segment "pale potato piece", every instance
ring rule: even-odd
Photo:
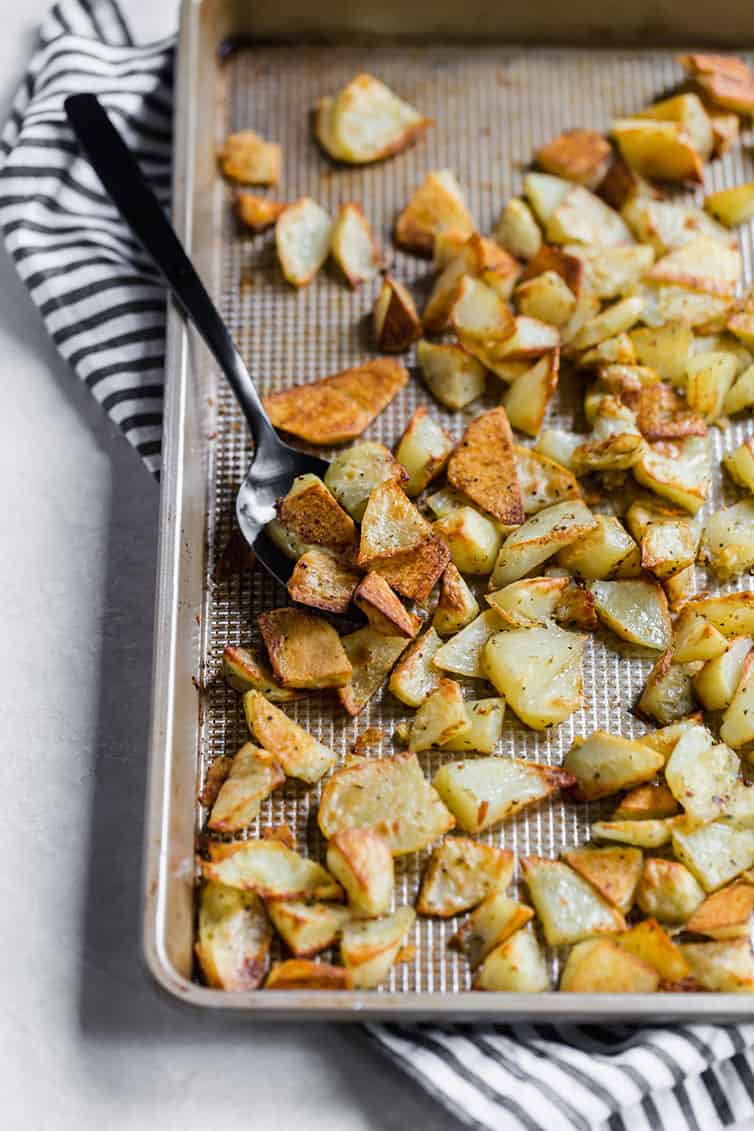
[[[585,350],[632,328],[640,318],[643,310],[643,301],[641,297],[634,295],[619,300],[585,323],[568,342],[569,352]]]
[[[378,574],[372,571],[362,578],[357,586],[353,595],[354,604],[365,614],[371,626],[376,632],[389,637],[405,637],[412,640],[421,626],[421,619],[415,614],[408,611],[386,581]],[[350,683],[354,682],[352,673]]]
[[[597,730],[585,740],[576,738],[562,765],[577,779],[573,794],[577,800],[593,800],[653,779],[664,763],[662,755],[640,742]]]
[[[548,242],[559,244],[581,243],[588,245],[613,246],[633,243],[633,238],[630,229],[620,215],[582,185],[572,185],[556,204],[547,218],[545,231]]]
[[[518,259],[529,260],[536,254],[542,243],[541,231],[531,210],[525,202],[519,198],[510,198],[502,212],[495,230],[495,239],[512,255]]]
[[[376,829],[364,828],[344,828],[334,834],[328,843],[326,860],[328,869],[345,890],[350,907],[357,915],[374,916],[386,913],[390,909],[394,890],[394,865],[389,843]]]
[[[392,914],[378,919],[353,921],[344,926],[340,946],[341,957],[345,968],[353,975],[353,984],[356,989],[372,989],[385,980],[398,955],[400,948],[415,922],[415,913],[412,908],[401,907]]]
[[[581,497],[581,491],[574,475],[563,466],[539,451],[519,445],[514,445],[516,468],[525,513],[527,517],[547,507],[569,499],[577,499]]]
[[[247,724],[261,746],[273,755],[286,775],[311,783],[318,781],[335,763],[336,755],[271,703],[259,691],[251,690],[243,695],[243,706]]]
[[[642,873],[643,861],[642,853],[638,849],[631,847],[614,847],[596,848],[587,846],[573,849],[562,854],[565,862],[592,885],[610,904],[624,914],[629,912],[633,903],[635,891]]]
[[[493,891],[472,911],[469,917],[461,926],[451,941],[453,946],[466,954],[471,968],[476,968],[491,951],[499,946],[529,922],[534,916],[533,910],[502,892]]]
[[[629,791],[622,799],[618,807],[613,814],[613,819],[624,820],[664,818],[674,816],[680,812],[680,807],[673,794],[664,782],[640,786]]]
[[[278,517],[281,523],[305,543],[318,545],[331,550],[334,554],[351,557],[357,538],[356,528],[353,520],[340,505],[321,479],[314,474],[308,473],[296,477],[286,495],[277,502]]]
[[[394,668],[389,681],[389,691],[407,706],[418,708],[438,685],[442,677],[441,671],[434,667],[433,662],[434,657],[443,644],[434,625],[415,640]]]
[[[729,232],[699,208],[674,200],[661,200],[642,197],[628,202],[622,209],[622,213],[637,239],[652,246],[658,256],[692,241],[701,234],[717,240],[724,246],[736,246]]]
[[[391,478],[400,484],[405,483],[408,477],[404,469],[385,446],[374,441],[363,441],[352,446],[334,456],[325,474],[324,482],[337,500],[356,522],[361,522],[369,496],[374,488]]]
[[[356,288],[362,283],[374,277],[382,266],[383,258],[371,227],[360,205],[353,203],[342,204],[336,218],[331,237],[331,253],[352,287]]]
[[[654,576],[662,582],[694,564],[696,553],[697,539],[689,522],[683,518],[650,523],[641,541],[641,568]]]
[[[690,967],[681,950],[655,919],[646,919],[614,937],[613,941],[624,950],[641,959],[657,970],[663,982],[671,986],[682,982],[690,974]]]
[[[754,993],[754,967],[752,961],[751,943],[748,938],[738,938],[734,940],[680,944],[683,954],[689,964],[692,976],[702,989],[713,992]]]
[[[302,692],[279,685],[267,663],[252,649],[228,646],[224,648],[222,672],[224,680],[230,687],[239,692],[255,689],[261,691],[270,701],[285,702],[300,698]]]
[[[696,93],[684,93],[653,104],[635,116],[641,119],[678,122],[683,126],[692,144],[704,162],[711,157],[714,142],[711,123],[706,110]]]
[[[594,514],[595,526],[581,538],[558,552],[557,563],[576,577],[586,580],[603,580],[609,577],[638,549],[634,540],[627,532],[618,518],[599,514]]]
[[[313,960],[296,958],[274,963],[264,985],[265,990],[321,990],[328,991],[353,989],[354,983],[351,972],[341,967]]]
[[[520,374],[520,369],[513,363],[527,361],[532,362],[546,353],[555,349],[560,345],[561,337],[558,329],[539,320],[525,315],[517,315],[515,319],[515,330],[509,337],[501,341],[483,342],[463,335],[460,340],[462,345],[485,365],[504,380],[509,381]]]
[[[740,123],[737,114],[709,113],[713,134],[714,144],[713,157],[722,156],[739,143],[740,137]]]
[[[243,991],[257,989],[263,981],[267,971],[272,933],[262,901],[252,892],[242,891],[213,882],[205,882],[201,888],[198,901],[198,916],[197,939],[194,950],[204,980],[208,986],[228,991]]]
[[[416,713],[409,735],[409,750],[419,751],[429,749],[434,746],[441,746],[455,737],[469,732],[470,726],[460,686],[457,682],[443,677],[435,689],[429,694]]]
[[[517,377],[503,397],[503,403],[511,425],[518,430],[535,437],[541,428],[549,402],[554,394],[557,387],[559,370],[559,349],[545,355],[524,373]]]
[[[469,729],[442,743],[443,749],[451,751],[472,751],[487,754],[493,753],[501,735],[506,701],[500,696],[486,699],[464,702]]]
[[[711,350],[688,359],[687,366],[686,396],[690,407],[708,423],[714,422],[721,416],[726,398],[733,384],[736,372],[736,360],[729,354]]]
[[[727,394],[723,406],[725,414],[736,414],[754,406],[754,364],[741,374]]]
[[[455,819],[443,803],[438,793],[424,778],[415,754],[406,752],[383,758],[373,758],[336,770],[324,786],[318,816],[319,828],[328,839],[344,828],[374,827],[385,836],[394,856],[419,851],[455,826]]]
[[[608,905],[589,883],[564,863],[540,857],[531,856],[522,858],[523,875],[533,904],[542,924],[545,938],[549,946],[569,945],[591,936],[625,930],[625,919],[615,908]]]
[[[517,629],[496,633],[484,649],[484,663],[490,680],[522,722],[534,729],[543,729],[561,722],[582,704],[583,686],[580,665],[586,638],[551,625],[543,627]]]
[[[642,736],[641,741],[661,753],[667,762],[679,740],[690,730],[695,730],[702,723],[702,714],[699,712],[686,718],[662,727]],[[706,745],[711,744],[711,740]]]
[[[346,613],[351,603],[354,592],[361,578],[360,573],[339,563],[332,554],[322,550],[313,549],[301,555],[296,564],[287,585],[288,594],[296,602],[331,613]],[[266,691],[267,697],[274,701],[279,697]]]
[[[559,988],[561,992],[600,993],[647,993],[657,991],[661,977],[656,969],[634,954],[629,953],[610,939],[585,939],[574,946],[570,951],[560,979]]]
[[[433,852],[424,875],[416,906],[419,914],[448,918],[474,907],[491,894],[501,893],[511,883],[515,859],[511,851],[480,844],[465,837],[447,837]]]
[[[750,439],[745,441],[737,448],[723,457],[723,464],[734,482],[750,492],[754,493],[754,440]]]
[[[555,617],[558,606],[568,585],[568,579],[564,577],[544,577],[540,578],[528,578],[512,583],[500,590],[487,594],[486,599],[502,616],[507,626],[517,628],[524,628],[542,626]]]
[[[247,129],[233,134],[227,137],[218,155],[222,171],[226,177],[243,184],[252,185],[275,185],[279,180],[282,157],[282,148],[279,144],[266,141],[254,131]]]
[[[373,333],[378,349],[388,353],[404,353],[421,334],[421,323],[413,297],[404,285],[390,276],[384,276],[373,310]]]
[[[420,406],[409,420],[396,450],[396,458],[408,472],[408,478],[404,487],[405,493],[411,497],[419,495],[442,470],[454,446],[454,442],[448,434],[429,413],[425,406]]]
[[[463,506],[434,523],[434,531],[447,543],[453,564],[462,572],[477,575],[488,575],[495,565],[502,541],[502,536],[496,524],[473,508],[468,506]]]
[[[695,706],[695,698],[691,675],[684,666],[673,662],[672,649],[668,649],[658,659],[648,676],[636,709],[641,715],[653,719],[662,725],[666,725],[691,714]]]
[[[635,327],[630,332],[630,337],[640,363],[657,371],[661,378],[683,388],[686,384],[687,374],[687,366],[693,342],[693,335],[689,326],[681,321],[656,327],[646,326]]]
[[[477,971],[473,986],[475,990],[518,993],[545,992],[551,987],[545,959],[535,934],[527,927],[516,931],[502,943],[490,951]]]
[[[285,780],[285,775],[272,754],[246,742],[233,757],[227,777],[221,786],[213,805],[208,822],[208,828],[221,832],[230,832],[242,830],[258,815],[261,803],[278,786]]]
[[[446,762],[435,775],[433,785],[455,817],[460,828],[469,833],[478,833],[555,793],[559,789],[573,784],[573,777],[562,769],[523,760],[499,757],[485,757],[459,762]]]
[[[317,547],[303,542],[294,532],[290,531],[277,519],[273,519],[265,526],[264,531],[266,535],[277,549],[286,557],[295,561],[305,553]]]
[[[489,609],[482,613],[456,635],[441,646],[434,654],[432,661],[437,668],[471,678],[487,678],[484,655],[487,642],[505,627],[504,622],[495,609]]]
[[[728,645],[725,637],[701,615],[692,608],[684,608],[674,626],[672,650],[675,662],[682,664],[713,659],[725,653]]]
[[[707,195],[704,201],[704,207],[713,216],[728,227],[734,226],[745,223],[754,216],[754,183],[749,183],[718,191]]]
[[[740,880],[708,896],[697,908],[686,924],[686,931],[705,935],[716,940],[749,937],[752,916],[754,912],[754,886],[746,880]]]
[[[676,611],[690,598],[695,587],[695,577],[694,568],[690,566],[662,581],[671,610]]]
[[[365,164],[383,159],[406,148],[432,124],[432,120],[423,116],[414,108],[399,98],[379,80],[368,74],[358,74],[333,99],[322,99],[317,108],[316,134],[319,142],[328,153],[337,160],[355,164]]]
[[[278,259],[285,279],[294,286],[301,287],[310,283],[329,256],[333,226],[329,216],[323,208],[309,197],[303,197],[283,211],[276,222],[275,236]]]
[[[459,444],[450,457],[447,467],[447,477],[450,484],[469,496],[472,502],[502,523],[512,527],[523,521],[524,513],[517,477],[512,434],[505,409],[501,406],[479,416],[468,425]]]
[[[465,232],[469,236],[475,232],[475,223],[464,201],[461,187],[452,171],[445,169],[428,174],[398,218],[395,227],[395,239],[400,246],[424,254],[432,254],[436,235],[442,230],[453,230]]]
[[[675,855],[697,879],[706,892],[714,891],[728,883],[754,864],[754,830],[736,827],[733,823],[723,820],[716,820],[700,826],[674,820],[672,831],[672,842]]]
[[[614,120],[611,132],[625,161],[642,176],[652,179],[676,181],[688,180],[702,182],[702,160],[684,126],[680,122],[666,121],[651,121],[636,117]]]
[[[565,197],[571,187],[569,182],[561,178],[545,173],[532,172],[525,175],[524,180],[524,192],[534,213],[541,225],[546,225],[555,209]]]
[[[754,654],[749,653],[744,662],[741,672],[740,679],[730,705],[726,709],[720,729],[721,740],[736,749],[754,741]]]
[[[352,673],[352,669],[337,633],[331,624],[319,617],[292,607],[266,611],[258,616],[258,623],[276,679],[284,686],[305,689],[339,687],[347,683]]]
[[[646,915],[662,922],[677,924],[683,924],[704,900],[704,892],[690,871],[680,862],[660,858],[650,857],[645,860],[641,878],[636,893],[637,904]]]
[[[405,635],[386,635],[370,625],[342,637],[342,643],[352,667],[352,677],[344,687],[337,689],[338,698],[348,713],[353,716],[357,715],[384,683],[397,661],[410,642]]]
[[[340,900],[343,894],[341,888],[322,866],[297,854],[278,840],[249,840],[223,846],[223,855],[217,860],[201,860],[201,869],[206,878],[243,891],[253,891],[266,900],[293,899]]]
[[[403,489],[395,480],[389,479],[377,485],[371,492],[362,518],[358,562],[361,567],[370,566],[377,559],[390,557],[401,551],[415,548],[431,534],[431,527],[408,498]]]
[[[579,500],[568,500],[540,510],[529,518],[507,537],[499,553],[490,582],[492,588],[500,588],[526,575],[562,548],[578,540],[596,525],[594,517],[586,506]]]
[[[515,303],[520,314],[535,318],[551,325],[558,327],[567,323],[574,311],[576,303],[576,297],[561,276],[554,271],[546,271],[519,284],[514,293]]]
[[[275,900],[268,903],[267,910],[270,920],[292,954],[298,957],[310,957],[333,945],[351,916],[347,909],[337,905],[290,900]]]
[[[656,848],[670,843],[672,826],[670,820],[654,819],[645,820],[615,820],[594,822],[591,827],[592,837],[599,840],[606,840],[634,846],[638,848]]]
[[[673,249],[655,263],[645,277],[646,281],[655,284],[673,284],[714,295],[729,296],[733,294],[742,274],[742,259],[738,250],[720,245],[720,241],[706,235],[700,235],[682,247]]]
[[[638,368],[634,346],[627,332],[623,331],[613,337],[605,339],[588,350],[579,357],[577,363],[579,369],[599,367],[600,373],[600,383],[605,382],[605,370],[609,369],[611,377],[614,372],[613,366],[628,366],[639,370],[639,374],[649,380],[659,380],[658,376],[651,370]],[[591,413],[587,417],[591,424]]]
[[[687,282],[675,284],[661,283],[646,279],[638,288],[644,304],[641,318],[648,326],[657,327],[672,321],[684,321],[693,328],[708,331],[722,331],[735,307],[735,298],[733,290],[724,295],[704,290],[693,290]]]
[[[750,570],[754,563],[754,499],[745,499],[729,507],[716,510],[706,522],[701,547],[701,555],[722,582]]]
[[[443,574],[438,602],[432,620],[432,626],[439,635],[444,636],[454,635],[468,625],[479,613],[479,606],[475,596],[461,575],[455,564],[451,561]]]
[[[440,403],[453,410],[461,409],[481,395],[485,390],[486,375],[485,366],[457,345],[434,344],[422,339],[417,346],[417,360],[428,388]]]
[[[727,650],[719,656],[706,662],[701,670],[693,678],[694,691],[703,706],[710,711],[726,710],[732,701],[740,680],[745,660],[750,653],[752,642],[750,637],[740,636],[729,640]]]
[[[665,596],[661,587],[655,583],[642,579],[635,580],[592,581],[588,587],[594,597],[597,614],[601,621],[617,635],[630,642],[651,649],[664,650],[669,646],[671,638],[671,624]]]
[[[691,602],[691,607],[703,615],[726,636],[731,637],[744,634],[754,635],[754,592],[749,590],[730,593],[719,597],[702,597]]]
[[[515,324],[512,315],[502,298],[493,289],[477,278],[465,274],[461,281],[456,299],[450,314],[450,324],[461,340],[468,339],[485,343],[503,341],[513,335]]]
[[[579,259],[583,267],[583,286],[596,297],[603,300],[619,298],[630,293],[654,262],[654,249],[648,244],[634,244],[613,247],[567,244],[563,249],[566,253]]]

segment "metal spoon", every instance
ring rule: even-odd
[[[280,439],[268,417],[247,368],[229,332],[133,156],[96,97],[90,93],[70,96],[64,102],[67,117],[83,150],[120,213],[158,266],[179,305],[205,341],[233,390],[249,426],[254,443],[254,454],[236,499],[236,514],[241,532],[262,566],[284,586],[292,573],[292,562],[268,539],[263,527],[276,516],[275,502],[287,493],[295,477],[309,472],[323,477],[329,465],[324,459],[295,450]]]

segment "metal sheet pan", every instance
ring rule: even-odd
[[[280,280],[269,238],[240,233],[230,207],[230,192],[216,173],[214,152],[225,134],[248,125],[283,143],[285,162],[281,193],[289,200],[308,193],[332,211],[345,200],[360,201],[387,249],[393,216],[428,169],[449,167],[458,172],[482,231],[490,229],[504,200],[520,188],[521,173],[534,147],[570,125],[605,127],[611,115],[641,107],[679,78],[672,51],[589,50],[453,44],[287,45],[264,42],[222,54],[218,49],[229,40],[271,28],[253,22],[248,5],[218,0],[185,0],[178,68],[175,197],[175,222],[264,392],[323,375],[363,359],[369,346],[364,324],[374,298],[374,284],[352,293],[334,271],[325,270],[310,287],[296,293]],[[194,845],[203,818],[195,796],[212,758],[234,752],[247,735],[237,699],[218,678],[223,646],[253,639],[255,612],[287,600],[261,572],[217,586],[212,574],[231,528],[235,492],[251,452],[232,396],[174,310],[170,316],[152,726],[146,848],[144,943],[148,965],[158,982],[172,994],[195,1005],[267,1017],[445,1019],[544,1017],[566,1019],[735,1017],[751,1013],[751,1000],[733,995],[495,995],[470,992],[467,964],[446,947],[456,923],[424,920],[417,926],[415,959],[397,966],[388,985],[373,993],[279,992],[227,994],[192,982]],[[375,72],[438,122],[419,146],[375,168],[333,169],[312,141],[307,112],[317,100],[365,68]],[[584,658],[585,707],[555,731],[536,734],[507,718],[501,752],[559,764],[574,735],[604,727],[634,736],[645,729],[629,712],[651,664],[621,657],[596,639]],[[520,852],[551,855],[582,840],[601,807],[554,802],[489,832],[488,840]],[[366,725],[385,730],[384,754],[392,751],[390,735],[405,711],[387,695],[351,721],[317,697],[297,704],[297,718],[343,755]],[[262,810],[261,824],[286,820],[309,852],[321,855],[322,843],[311,816],[318,793],[289,782]],[[427,398],[420,382],[414,379],[366,434],[392,444],[413,408]],[[752,178],[751,161],[745,146],[715,163],[708,172],[708,189]],[[426,853],[399,862],[397,902],[413,901]],[[428,282],[428,264],[392,250],[394,272],[421,292]],[[713,432],[714,455],[741,442],[745,428],[738,423],[723,435]],[[565,390],[552,408],[551,421],[571,422],[573,407]],[[465,424],[463,413],[442,420],[457,435]],[[747,229],[743,247],[748,277],[753,257]],[[432,753],[420,756],[428,774],[439,764]],[[282,32],[301,25],[280,20]]]

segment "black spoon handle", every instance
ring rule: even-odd
[[[247,368],[229,332],[183,248],[154,193],[145,180],[137,163],[97,98],[91,94],[78,94],[67,97],[64,104],[68,119],[83,150],[117,208],[159,268],[181,307],[200,333],[224,373],[238,400],[250,428],[257,450],[271,442],[276,445],[280,443],[268,418]]]

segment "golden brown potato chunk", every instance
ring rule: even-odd
[[[586,129],[573,129],[564,132],[535,152],[535,162],[544,171],[593,189],[605,177],[612,155],[612,148],[606,137],[597,131]]]
[[[291,599],[305,605],[333,613],[346,613],[361,577],[360,573],[343,565],[328,552],[314,549],[303,554],[297,561],[287,587]]]
[[[280,144],[268,142],[252,130],[243,130],[229,136],[219,152],[219,161],[224,175],[243,184],[256,185],[273,185],[277,183],[280,174],[282,151]]]
[[[412,640],[421,625],[420,618],[406,609],[384,578],[374,571],[370,571],[359,584],[354,595],[354,603],[364,612],[373,628],[386,636],[402,636]]]
[[[355,523],[348,513],[344,510],[321,480],[312,473],[296,477],[287,494],[279,502],[277,507],[279,520],[303,542],[322,546],[347,559],[356,551],[357,533]]]
[[[385,276],[373,310],[373,330],[378,349],[388,353],[398,353],[405,352],[417,338],[421,336],[421,322],[413,297],[404,285],[390,276]]]
[[[246,191],[239,190],[236,195],[236,205],[239,218],[244,225],[256,233],[261,232],[274,225],[278,218],[288,205],[284,202],[271,200]]]
[[[453,173],[449,169],[429,173],[397,220],[395,228],[395,240],[401,246],[419,253],[429,255],[433,254],[435,238],[439,232],[451,229],[464,232],[470,237],[474,232],[476,226],[464,201],[461,189]]]
[[[347,990],[353,988],[353,974],[344,968],[308,959],[290,959],[280,962],[274,963],[265,983],[264,989],[287,990],[313,989],[318,990]]]
[[[259,614],[258,622],[276,678],[285,686],[301,688],[343,687],[351,677],[352,669],[336,631],[326,620],[294,608],[283,608]]]
[[[517,474],[515,452],[511,429],[504,408],[498,407],[472,421],[467,428],[460,443],[450,458],[447,469],[447,476],[450,483],[468,496],[472,501],[506,525],[514,526],[524,522],[524,510]]]

